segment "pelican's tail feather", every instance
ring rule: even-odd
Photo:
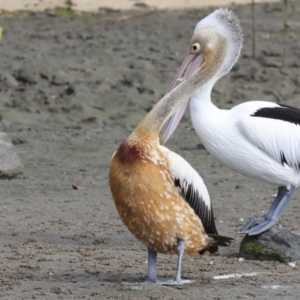
[[[208,236],[210,239],[211,240],[208,246],[204,249],[199,252],[200,255],[204,254],[207,250],[208,251],[211,253],[216,253],[218,250],[218,246],[229,246],[229,245],[234,239],[230,237],[223,236],[216,234],[208,234]]]

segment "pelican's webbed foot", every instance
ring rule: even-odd
[[[148,280],[141,282],[123,282],[124,285],[139,285],[156,284],[168,286],[174,286],[186,284],[192,283],[195,281],[193,280],[186,280],[182,279],[178,281],[174,280],[159,280],[157,279],[156,281],[152,281]]]
[[[292,185],[290,188],[284,187],[279,187],[278,192],[269,210],[264,219],[255,219],[250,221],[242,228],[241,232],[250,235],[256,235],[261,233],[267,230],[272,226],[273,226],[283,213],[286,206],[291,199],[295,189]]]
[[[171,286],[181,285],[186,284],[192,283],[195,281],[193,280],[186,280],[182,279],[178,280],[178,281],[174,279],[175,280],[165,281],[159,281],[158,283],[162,285]]]
[[[275,224],[276,222],[275,220],[259,219],[254,219],[250,221],[241,229],[241,231],[242,233],[250,235],[256,235],[261,233],[267,230]]]

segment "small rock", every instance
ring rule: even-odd
[[[18,157],[14,146],[11,142],[10,139],[6,133],[0,132],[0,179],[10,179],[23,172],[24,168],[24,167],[20,162]]]
[[[149,6],[144,2],[138,2],[134,4],[135,7],[142,8],[149,8]]]
[[[25,66],[18,70],[17,79],[19,81],[28,84],[35,84],[39,81],[40,77],[39,73],[36,71],[34,67],[30,66]]]
[[[13,88],[18,88],[19,84],[17,80],[8,72],[0,70],[0,81],[4,82],[8,87]]]
[[[258,235],[250,236],[246,235],[241,242],[240,249],[240,256],[244,257],[248,259],[261,260],[277,261],[285,263],[292,262],[300,259],[300,236],[290,232],[283,228],[278,226],[273,226],[268,230]]]
[[[64,84],[68,83],[68,75],[62,70],[60,70],[55,73],[57,74],[54,74],[52,78],[51,83],[57,85],[66,85]]]

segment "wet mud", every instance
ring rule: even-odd
[[[239,257],[239,245],[243,236],[238,231],[250,218],[261,217],[269,207],[277,188],[242,176],[222,166],[204,150],[192,127],[188,112],[184,117],[178,129],[166,146],[184,157],[202,176],[207,186],[214,205],[216,223],[220,234],[231,236],[235,239],[230,247],[220,249],[219,255],[184,256],[182,277],[195,280],[194,284],[178,287],[124,285],[123,282],[139,282],[145,280],[147,269],[147,252],[144,246],[131,235],[119,219],[108,186],[108,174],[111,156],[123,139],[127,137],[148,111],[164,94],[187,52],[187,46],[195,24],[215,8],[189,11],[153,11],[141,8],[137,11],[125,11],[103,10],[96,14],[61,17],[47,13],[1,14],[0,24],[5,30],[0,46],[0,130],[9,134],[25,167],[24,173],[11,180],[0,180],[0,256],[1,260],[0,295],[2,299],[252,299],[297,299],[300,288],[300,267],[281,263],[244,260]],[[290,17],[288,30],[284,34],[282,4],[260,4],[256,6],[256,57],[252,58],[251,6],[231,6],[241,20],[245,36],[244,47],[240,58],[232,72],[217,83],[213,92],[213,100],[220,108],[228,108],[241,102],[259,99],[280,102],[300,108],[300,46],[299,37],[300,29],[299,14]],[[287,229],[299,234],[300,216],[299,191],[294,198],[279,223]],[[176,268],[176,256],[158,255],[158,275],[162,278],[173,278]],[[299,12],[299,5],[294,1],[295,5]]]

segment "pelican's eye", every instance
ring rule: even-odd
[[[198,53],[199,52],[201,48],[200,43],[194,43],[191,48],[192,52],[194,53]]]

